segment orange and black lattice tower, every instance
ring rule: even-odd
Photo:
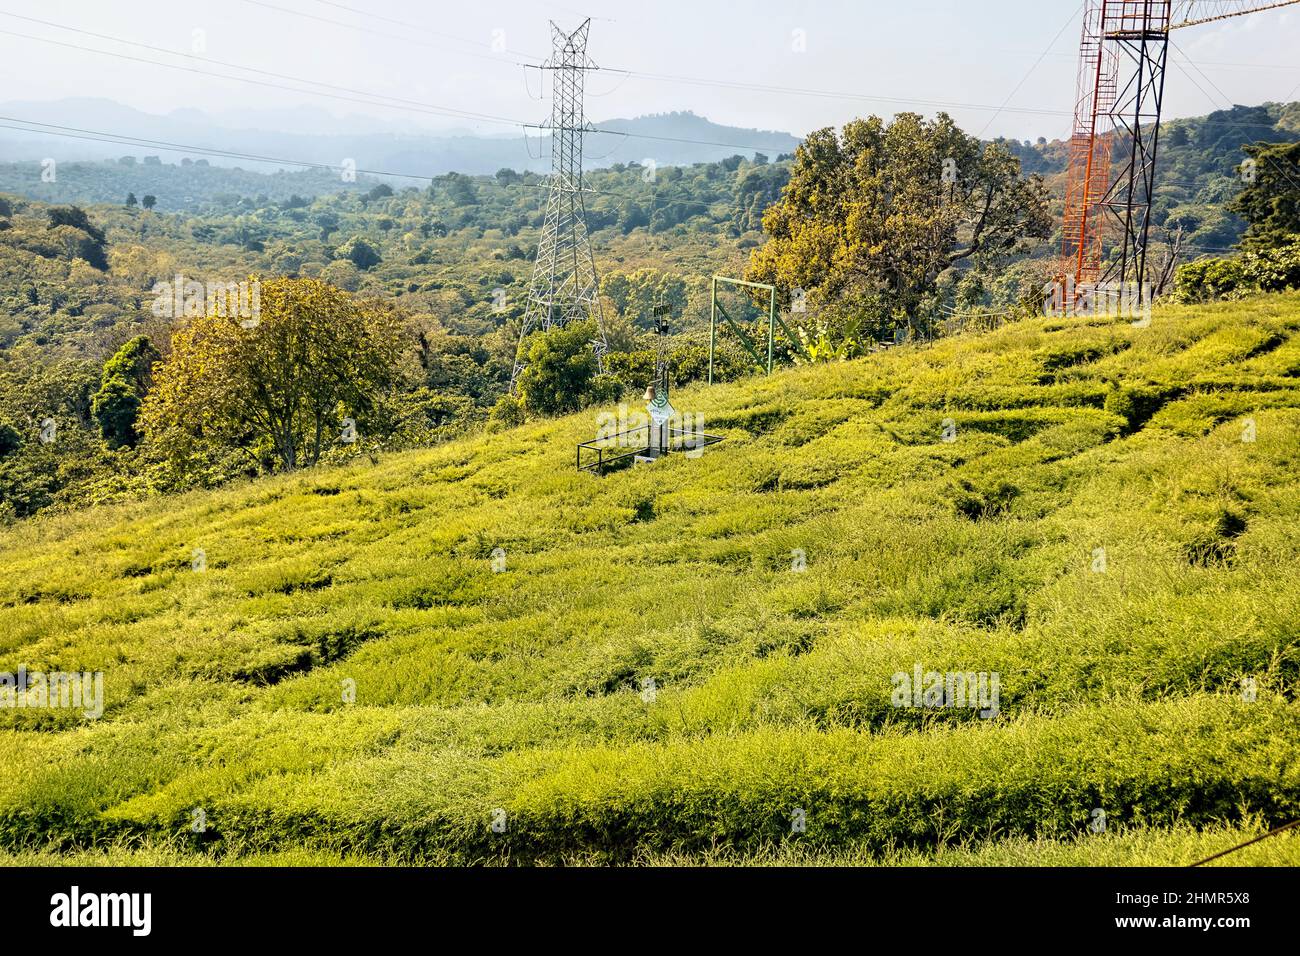
[[[1159,132],[1173,3],[1169,0],[1085,0],[1074,124],[1070,140],[1063,228],[1061,273],[1082,289],[1105,283],[1142,283],[1145,279],[1151,208],[1154,195]],[[1108,259],[1105,243],[1113,238],[1119,245]]]
[[[1112,139],[1110,135],[1110,112],[1116,92],[1117,57],[1114,48],[1103,41],[1102,22],[1105,3],[1101,0],[1090,0],[1085,4],[1073,126],[1069,144],[1062,245],[1062,273],[1080,284],[1096,282],[1101,271],[1103,218],[1100,214],[1099,201],[1109,187]]]

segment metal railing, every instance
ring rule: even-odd
[[[724,440],[724,436],[711,435],[698,431],[673,428],[669,427],[667,452],[681,452],[686,453],[697,450],[701,451],[706,447]],[[679,448],[675,446],[677,439],[681,439]]]
[[[610,435],[579,443],[576,448],[576,465],[578,470],[600,475],[617,468],[626,467],[635,457],[650,454],[651,425],[647,424]],[[667,431],[667,446],[661,451],[668,454],[695,451],[724,440],[724,436],[712,435],[693,430],[669,427]],[[643,435],[645,440],[627,441],[627,437]]]
[[[576,464],[579,471],[589,471],[595,474],[602,474],[617,464],[621,466],[649,449],[650,424],[638,427],[577,444]],[[645,437],[643,442],[634,443],[620,440],[626,437],[643,433]],[[585,451],[589,455],[595,452],[595,460],[584,463],[583,456]]]

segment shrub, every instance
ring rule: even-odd
[[[360,270],[368,270],[379,264],[382,260],[380,255],[374,247],[364,239],[358,236],[353,236],[348,242],[336,249],[334,254],[336,258],[350,261]]]
[[[522,425],[525,419],[525,410],[523,401],[519,397],[509,394],[505,394],[500,397],[491,410],[488,423],[499,428],[507,428]]]
[[[1274,292],[1300,288],[1300,240],[1272,248],[1251,249],[1232,257],[1202,258],[1180,267],[1176,273],[1171,297],[1174,302],[1195,303],[1221,299],[1234,299],[1263,292]]]
[[[576,411],[595,402],[607,401],[621,390],[621,386],[613,376],[602,376],[591,343],[597,332],[594,321],[577,322],[534,335],[527,345],[527,365],[518,379],[519,393],[527,410],[539,414],[552,415]]]
[[[22,443],[20,434],[17,429],[7,422],[0,422],[0,459],[7,457],[20,449]]]

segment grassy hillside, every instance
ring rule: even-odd
[[[177,862],[210,853],[230,862],[467,861],[1188,862],[1300,815],[1300,710],[1295,702],[1300,592],[1300,295],[1158,312],[1147,329],[1116,319],[1032,320],[989,334],[673,395],[727,441],[704,452],[598,478],[573,470],[574,443],[595,436],[595,411],[418,452],[173,498],[28,521],[0,534],[0,669],[103,670],[106,711],[96,722],[65,711],[0,711],[0,844],[19,861]],[[923,670],[999,673],[999,713],[892,706],[892,674]],[[1282,837],[1246,852],[1240,862],[1300,862],[1300,843]],[[191,570],[194,548],[206,552],[206,571]],[[1108,832],[1088,831],[1100,808]]]

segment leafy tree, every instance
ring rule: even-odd
[[[458,173],[452,172],[441,179],[445,183],[447,195],[451,202],[457,206],[476,205],[479,201],[472,178]]]
[[[320,277],[331,285],[349,292],[354,292],[359,289],[361,282],[361,274],[350,259],[337,259],[326,266],[322,271]]]
[[[1285,144],[1271,144],[1259,143],[1243,147],[1244,152],[1253,164],[1246,184],[1229,208],[1243,217],[1249,224],[1245,239],[1247,246],[1275,246],[1295,241],[1300,235],[1300,142]]]
[[[129,208],[133,208],[138,205],[138,201],[134,193],[135,192],[128,192],[124,205]]]
[[[524,403],[519,397],[505,393],[497,401],[490,412],[489,423],[496,428],[505,428],[518,426],[525,421],[525,410]]]
[[[1223,257],[1203,257],[1179,267],[1175,275],[1171,300],[1182,303],[1192,303],[1224,298],[1233,299],[1265,292],[1276,292],[1300,287],[1300,239],[1287,245],[1248,248],[1238,255]]]
[[[321,241],[327,241],[330,234],[338,229],[340,221],[339,217],[336,213],[327,211],[317,215],[314,220],[320,228],[320,237]]]
[[[77,206],[55,206],[46,211],[51,227],[68,226],[78,229],[90,235],[98,241],[104,241],[104,233],[93,224],[84,210]]]
[[[92,411],[99,424],[101,435],[111,448],[134,447],[138,438],[135,427],[142,399],[127,382],[118,376],[104,381],[92,399]]]
[[[379,264],[382,260],[378,251],[368,242],[359,236],[354,236],[336,250],[334,254],[336,258],[350,260],[358,269],[368,270]]]
[[[518,380],[518,391],[525,408],[531,413],[551,415],[576,411],[589,404],[611,398],[617,385],[599,375],[599,366],[591,345],[596,333],[595,321],[577,322],[536,334],[530,338],[527,351],[527,365]]]
[[[762,218],[766,209],[779,200],[780,194],[788,179],[788,172],[785,167],[769,167],[765,163],[756,165],[741,176],[736,188],[736,206],[733,218],[738,233],[762,228]]]
[[[1274,127],[1274,119],[1265,106],[1234,105],[1230,109],[1213,112],[1198,125],[1195,134],[1195,145],[1200,155],[1213,157],[1213,161],[1221,173],[1231,175],[1235,173],[1234,167],[1241,150],[1248,144],[1267,137],[1259,135],[1259,131]]]
[[[152,370],[154,365],[161,357],[148,336],[141,335],[133,338],[124,344],[105,364],[103,372],[103,379],[121,378],[141,395],[147,392],[152,384]]]
[[[134,447],[138,439],[136,424],[142,400],[152,383],[152,366],[161,357],[147,336],[139,336],[127,342],[105,364],[99,389],[92,398],[91,410],[100,428],[101,435],[112,449],[125,446]]]
[[[263,252],[266,236],[266,230],[256,220],[249,216],[240,216],[228,231],[225,239],[232,244],[239,246],[243,250],[255,252]]]
[[[0,422],[0,460],[15,453],[21,448],[22,442],[20,433],[14,426],[7,422]]]
[[[151,194],[145,194],[141,200],[141,205],[144,209],[149,210],[153,209],[156,205],[157,197]]]
[[[316,279],[278,277],[261,283],[259,323],[248,329],[235,317],[210,316],[193,321],[173,334],[171,356],[155,369],[155,386],[146,398],[140,417],[149,446],[168,461],[181,484],[201,475],[222,448],[238,448],[260,464],[268,460],[285,471],[316,463],[327,448],[343,440],[343,418],[351,418],[362,435],[371,424],[378,428],[384,394],[395,381],[403,347],[400,315],[383,304],[362,302]]]
[[[63,243],[67,259],[81,258],[100,271],[107,271],[106,238],[104,232],[92,223],[84,210],[76,206],[56,206],[49,209],[47,213],[51,233]]]
[[[431,391],[442,394],[458,394],[467,396],[477,401],[489,400],[495,393],[496,382],[494,373],[499,373],[503,379],[508,379],[508,369],[504,366],[497,368],[480,341],[450,335],[440,327],[429,327],[427,323],[414,321],[409,330],[417,345],[416,357],[421,379]]]
[[[29,516],[62,500],[79,504],[87,503],[87,496],[77,494],[82,482],[103,467],[103,447],[93,430],[89,409],[90,397],[97,385],[99,371],[93,362],[67,358],[52,362],[39,361],[30,348],[18,348],[17,360],[0,365],[0,418],[12,423],[22,440],[15,448],[12,436],[0,435],[0,446],[10,446],[9,454],[0,453],[0,518]],[[53,424],[52,442],[38,439],[48,418]]]
[[[648,225],[650,220],[644,208],[638,203],[634,201],[628,201],[623,207],[617,221],[622,232],[627,235],[638,228],[642,228]]]
[[[662,304],[670,306],[673,314],[680,315],[686,308],[689,293],[688,284],[684,278],[654,269],[639,269],[630,273],[618,272],[607,273],[601,280],[601,291],[610,301],[618,314],[629,318],[642,328],[649,329],[654,327],[653,314],[655,306]]]
[[[769,208],[762,220],[769,241],[751,254],[748,278],[777,285],[784,294],[797,287],[805,292],[807,311],[822,310],[820,318],[880,335],[901,324],[914,324],[935,292],[940,274],[957,266],[991,269],[1051,232],[1046,190],[1039,177],[1022,177],[1018,160],[999,144],[985,144],[961,131],[945,113],[930,121],[905,112],[888,124],[876,117],[847,123],[840,135],[830,128],[813,132],[799,148],[780,202]]]

